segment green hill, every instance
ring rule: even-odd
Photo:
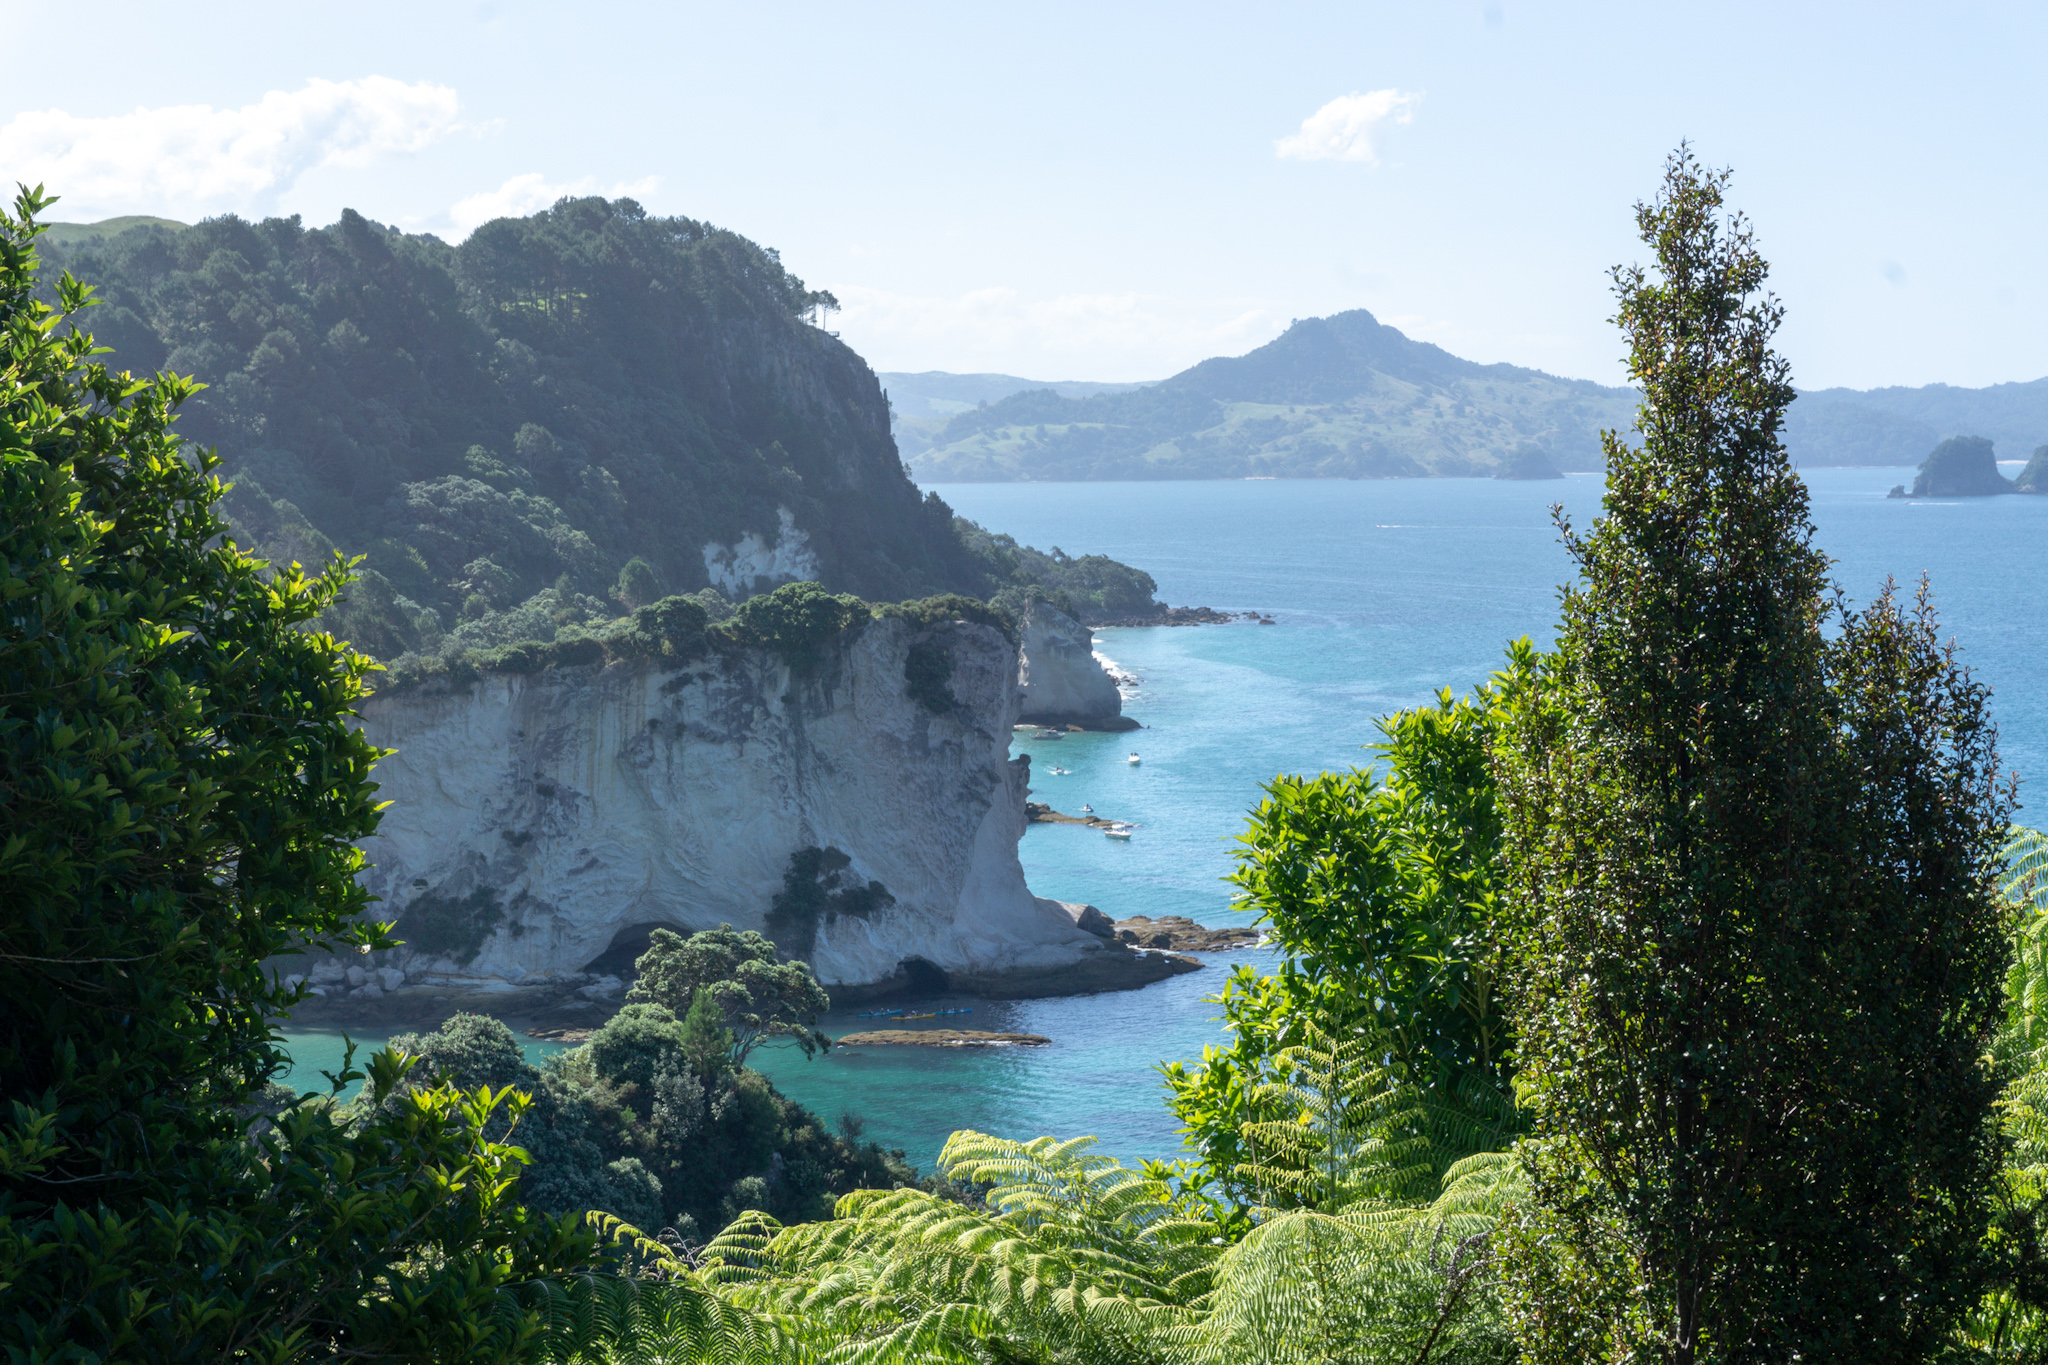
[[[313,563],[337,548],[368,560],[340,629],[378,656],[497,646],[611,618],[656,595],[712,590],[737,598],[795,576],[880,601],[955,591],[989,599],[1035,582],[1064,595],[1084,616],[1127,615],[1151,607],[1152,580],[1108,559],[1045,556],[957,519],[939,498],[921,496],[898,458],[879,381],[858,355],[804,318],[819,299],[769,249],[699,221],[647,216],[635,203],[589,198],[482,226],[459,247],[380,226],[351,211],[323,230],[290,219],[115,223],[44,236],[47,279],[64,267],[98,288],[105,303],[86,320],[122,368],[190,372],[211,386],[186,408],[182,433],[220,451],[237,486],[228,503],[239,537],[268,558]]]
[[[1242,357],[1209,359],[1160,383],[1088,394],[1080,384],[1001,388],[1008,376],[889,375],[899,440],[916,475],[925,482],[1078,479],[1469,476],[1528,477],[1601,468],[1598,430],[1631,428],[1636,400],[1634,392],[1504,364],[1481,365],[1409,338],[1361,310],[1297,322],[1278,339]],[[2012,453],[2034,448],[2048,432],[2048,379],[1976,389],[1940,385],[1860,391],[1838,388],[1803,392],[1788,414],[1785,442],[1800,465],[1914,465],[1947,436],[1982,434]],[[960,381],[960,398],[941,395],[946,380]],[[896,397],[899,385],[915,396],[909,404]]]
[[[1598,430],[1628,423],[1634,407],[1633,393],[1508,365],[1481,365],[1412,339],[1360,310],[1297,322],[1276,340],[1242,357],[1209,359],[1160,383],[1120,393],[1071,398],[1043,389],[1021,393],[952,417],[934,448],[912,459],[913,470],[924,480],[1467,476],[1545,477],[1563,470],[1599,468]]]
[[[938,371],[919,372],[882,372],[878,375],[891,405],[892,429],[903,457],[911,460],[930,448],[951,417],[1026,390],[1046,389],[1064,397],[1084,397],[1097,394],[1126,392],[1147,386],[1142,383],[1118,383],[1075,381],[1038,381],[997,373],[960,374]]]
[[[71,246],[113,236],[136,227],[158,227],[171,232],[183,231],[189,225],[173,220],[145,215],[128,215],[88,223],[69,223],[55,222],[47,224],[47,230],[40,240],[43,245]]]

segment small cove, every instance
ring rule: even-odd
[[[1114,916],[1183,914],[1208,924],[1247,923],[1224,882],[1245,812],[1271,776],[1366,763],[1377,715],[1483,679],[1517,634],[1546,643],[1556,614],[1556,588],[1571,572],[1547,510],[1555,501],[1581,526],[1598,512],[1599,479],[1582,475],[1541,484],[1470,480],[945,485],[937,489],[961,514],[1031,545],[1107,554],[1153,573],[1166,602],[1272,613],[1280,625],[1102,630],[1096,648],[1141,681],[1126,707],[1145,730],[1013,744],[1034,758],[1034,798],[1072,813],[1085,803],[1140,827],[1128,844],[1076,826],[1033,825],[1019,847],[1028,880],[1037,894],[1092,903]],[[1154,1069],[1161,1060],[1193,1057],[1224,1038],[1206,1002],[1237,962],[1268,963],[1265,951],[1208,955],[1206,969],[1135,991],[1057,1000],[948,1002],[975,1010],[933,1024],[1043,1034],[1054,1042],[1041,1049],[850,1048],[810,1062],[790,1050],[756,1057],[778,1086],[830,1122],[849,1109],[866,1119],[868,1134],[928,1169],[947,1133],[965,1126],[1017,1137],[1093,1134],[1126,1161],[1179,1152]],[[2048,497],[1904,501],[1884,498],[1910,469],[1806,470],[1821,544],[1853,599],[1867,602],[1888,573],[1907,586],[1929,572],[1944,629],[1993,691],[2005,765],[2026,776],[2048,767],[2048,678],[2040,668],[2048,627],[2031,605],[2026,569],[2048,525]],[[287,1032],[296,1085],[311,1086],[340,1059],[337,1035]],[[875,1026],[849,1012],[825,1021],[834,1036]]]

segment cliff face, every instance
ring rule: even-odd
[[[325,995],[373,995],[405,985],[497,990],[584,981],[594,959],[659,925],[690,931],[725,923],[771,933],[841,995],[908,981],[999,994],[1033,994],[1054,978],[1085,979],[1084,989],[1138,984],[1167,973],[1158,964],[1075,927],[1079,908],[1032,896],[1018,862],[1029,761],[1006,756],[1017,708],[1016,649],[997,629],[958,621],[927,627],[881,618],[838,635],[807,677],[764,649],[726,651],[679,668],[654,662],[483,677],[469,691],[374,698],[362,708],[365,727],[378,744],[398,750],[376,769],[387,810],[365,879],[408,944],[383,962],[319,962],[311,979]],[[942,714],[909,692],[905,668],[914,647],[925,661],[942,650],[953,705]]]
[[[1137,727],[1121,715],[1121,697],[1115,684],[1092,652],[1093,631],[1042,601],[1028,603],[1022,625],[1018,680],[1021,694],[1020,720],[1045,724],[1076,724],[1085,728],[1119,730]]]

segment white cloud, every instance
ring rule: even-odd
[[[75,116],[56,109],[20,113],[0,128],[0,180],[40,184],[63,199],[60,212],[71,220],[143,212],[190,219],[222,211],[261,212],[308,173],[323,167],[364,168],[381,158],[417,152],[458,129],[459,103],[454,89],[425,82],[406,84],[384,76],[345,81],[312,80],[296,91],[270,91],[255,103],[229,110],[203,105],[170,106],[99,118]]]
[[[1130,293],[1029,297],[1013,287],[990,287],[951,296],[908,295],[857,285],[832,285],[843,306],[834,326],[878,369],[994,370],[1046,379],[1157,379],[1214,354],[1246,350],[1275,336],[1285,323],[1270,310],[1228,301],[1182,303]]]
[[[1356,161],[1376,166],[1379,159],[1373,140],[1376,126],[1389,120],[1398,124],[1409,124],[1422,95],[1390,88],[1335,98],[1304,120],[1298,132],[1275,143],[1276,154],[1280,159]]]
[[[556,183],[547,181],[541,173],[534,172],[508,178],[497,189],[472,195],[459,201],[448,210],[448,217],[457,230],[458,239],[484,223],[500,217],[522,216],[551,205],[563,196],[585,196],[600,192],[594,178],[586,176],[572,181]],[[602,192],[612,198],[645,196],[659,185],[659,176],[648,176],[636,181],[619,183]]]

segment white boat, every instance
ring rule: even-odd
[[[1128,764],[1136,765],[1142,762],[1141,756],[1137,753],[1133,752],[1128,755],[1127,760]]]
[[[1132,827],[1125,825],[1112,825],[1104,829],[1105,836],[1112,839],[1128,841],[1132,836],[1133,831]]]
[[[1080,810],[1085,814],[1093,814],[1093,808],[1091,804],[1084,803]]]

